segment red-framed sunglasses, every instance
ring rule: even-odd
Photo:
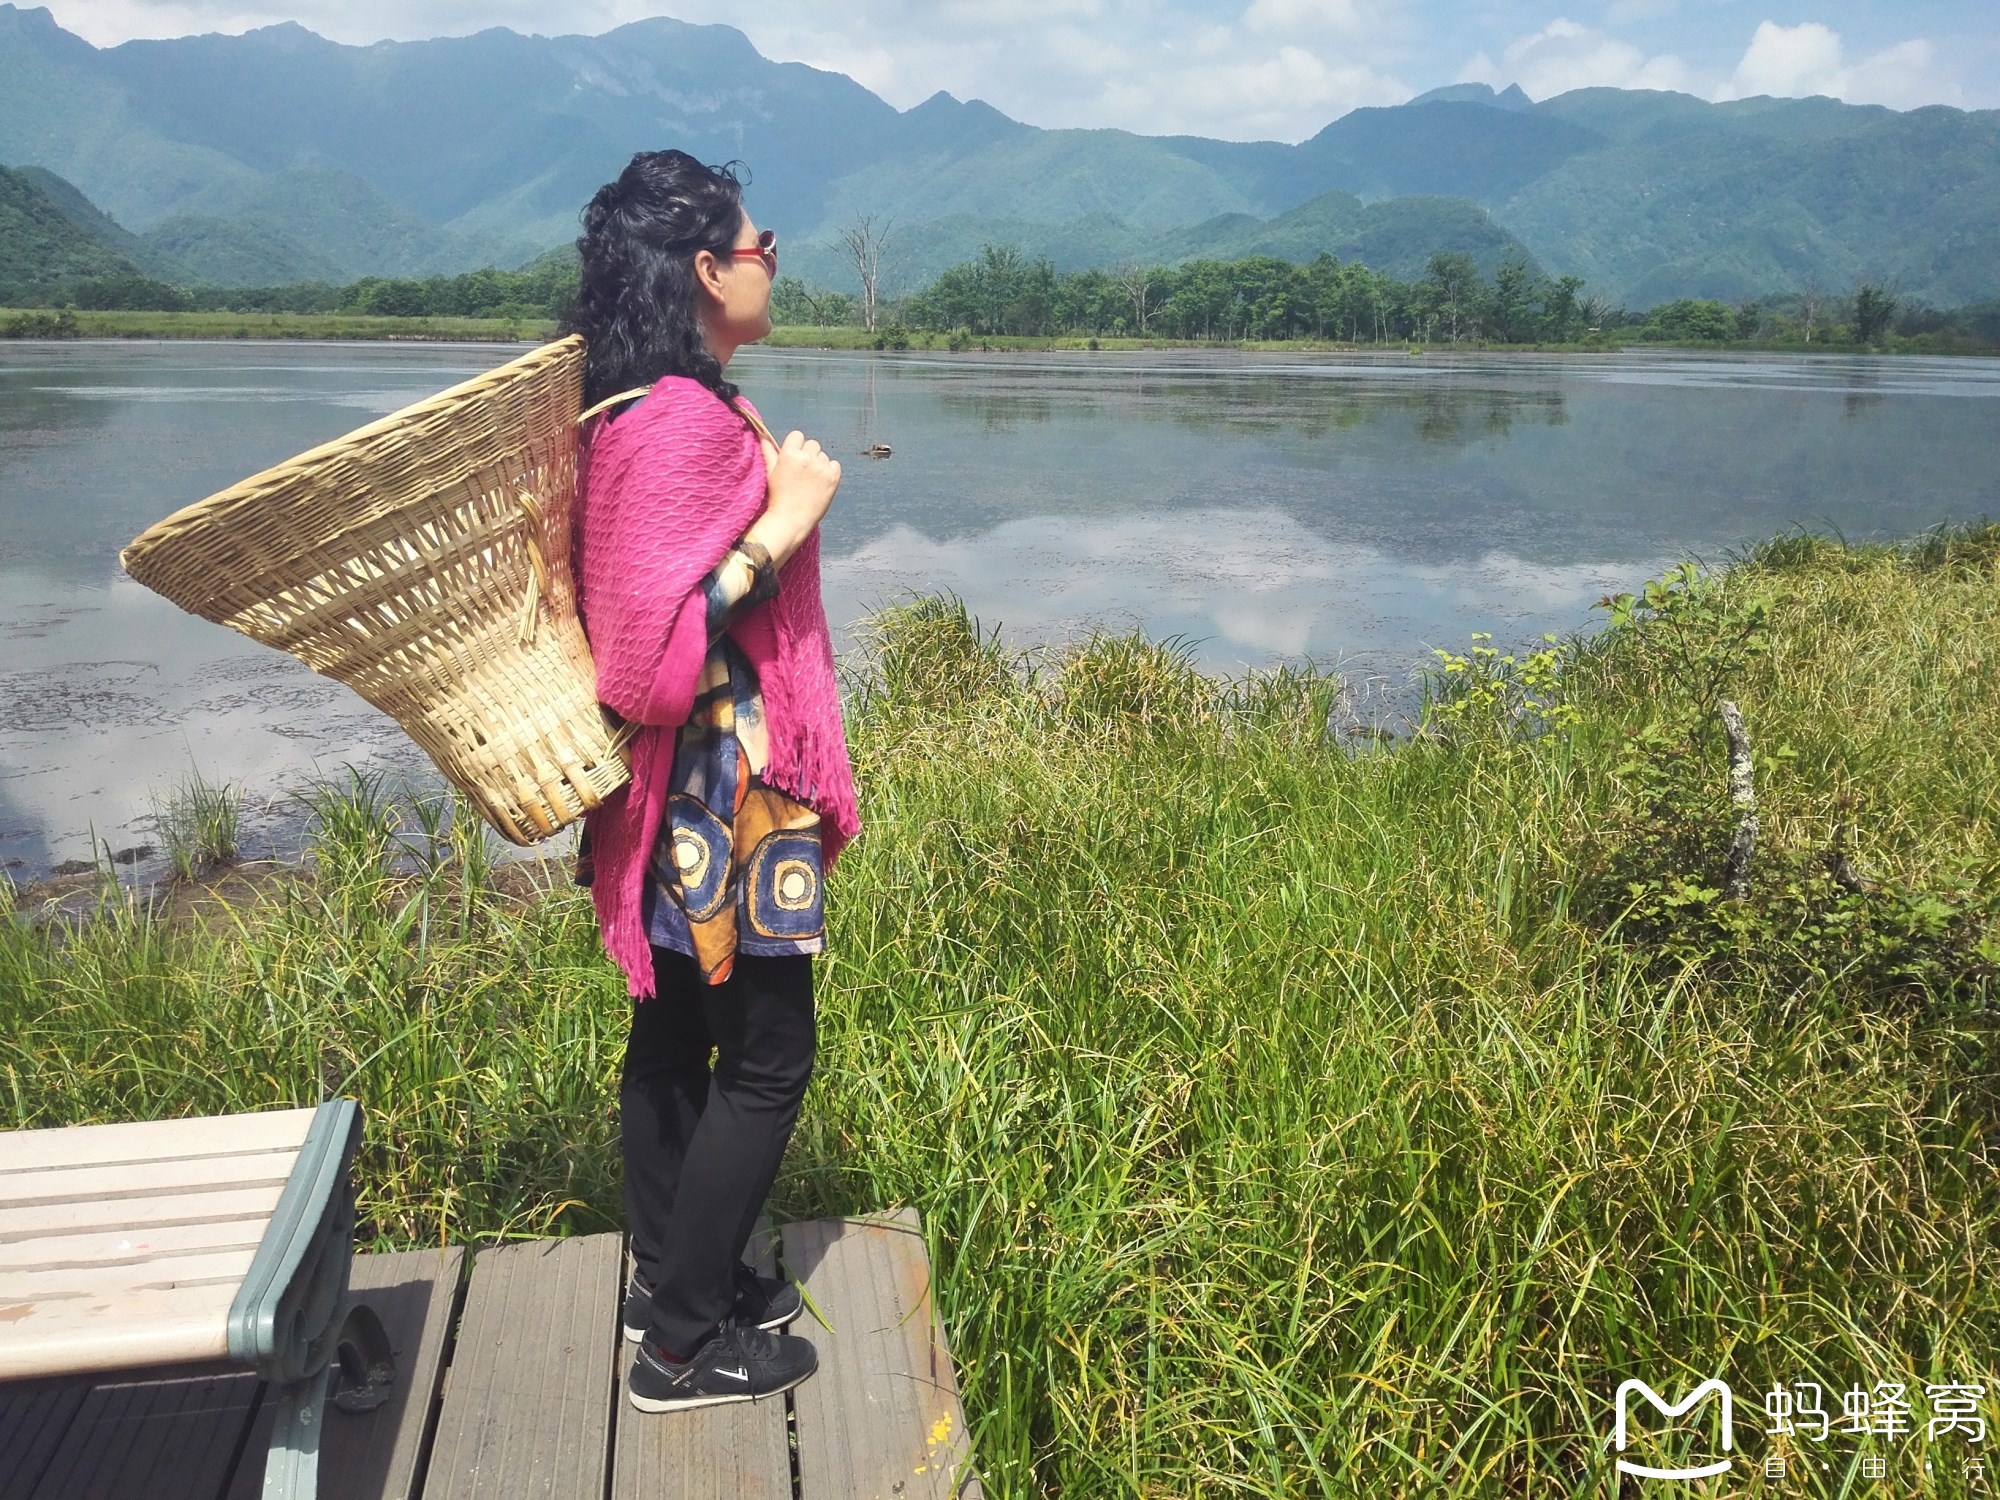
[[[728,253],[730,258],[739,259],[757,258],[763,261],[768,274],[775,278],[777,271],[776,231],[771,229],[760,231],[756,247],[732,248]]]

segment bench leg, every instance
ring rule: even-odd
[[[331,1366],[323,1366],[314,1375],[275,1390],[277,1401],[263,1488],[263,1500],[316,1500],[320,1432]]]
[[[358,1303],[350,1307],[337,1340],[334,1360],[341,1378],[332,1403],[343,1412],[356,1414],[374,1411],[389,1399],[395,1376],[394,1353],[381,1320],[372,1308]]]
[[[359,1303],[349,1305],[336,1339],[333,1359],[305,1379],[271,1388],[276,1404],[261,1500],[316,1500],[320,1435],[332,1375],[338,1368],[343,1383],[332,1404],[350,1414],[372,1411],[387,1401],[394,1378],[394,1355],[380,1317],[370,1308]]]

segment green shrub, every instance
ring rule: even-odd
[[[36,310],[16,314],[0,323],[0,338],[19,339],[42,339],[75,337],[80,335],[80,326],[73,310],[65,308],[53,311]]]
[[[1600,702],[1624,721],[1604,827],[1579,886],[1579,907],[1662,973],[1696,968],[1771,992],[1808,993],[1834,984],[1860,1004],[1980,996],[1991,990],[2000,958],[2000,855],[1974,818],[1966,841],[1911,862],[1908,795],[1935,804],[1939,787],[1898,787],[1878,774],[1898,765],[1950,781],[1965,752],[1945,749],[1952,709],[1967,735],[1992,714],[1990,683],[2000,664],[1987,632],[2000,624],[1990,585],[2000,527],[1935,530],[1907,546],[1858,546],[1801,532],[1763,544],[1722,577],[1703,576],[1690,565],[1609,604],[1613,619],[1578,670],[1595,676]],[[1753,829],[1728,793],[1729,758],[1717,704],[1739,697],[1751,741],[1756,823],[1748,863],[1732,868],[1731,846]],[[1864,751],[1842,741],[1864,723],[1878,740]],[[1948,637],[1917,619],[1943,616],[1959,623]]]

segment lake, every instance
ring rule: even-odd
[[[1720,561],[1729,549],[1797,526],[1899,538],[1944,520],[2000,515],[2000,361],[1625,353],[1621,355],[857,354],[751,349],[731,369],[775,429],[804,428],[844,462],[845,480],[824,528],[827,609],[843,645],[866,612],[922,589],[949,589],[1017,644],[1060,642],[1098,625],[1182,638],[1217,671],[1307,658],[1403,684],[1433,645],[1463,649],[1474,630],[1511,643],[1590,626],[1594,602],[1690,554]],[[389,721],[287,657],[181,612],[121,575],[117,550],[153,521],[251,473],[519,353],[497,345],[0,343],[0,866],[29,879],[63,861],[149,842],[149,799],[193,771],[251,789],[251,843],[280,846],[298,821],[290,789],[346,765],[420,771],[422,762]],[[873,442],[893,445],[887,461],[859,456]]]

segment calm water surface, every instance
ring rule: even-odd
[[[1589,626],[1593,602],[1690,553],[1708,557],[1795,526],[1839,529],[1851,538],[1907,535],[1939,521],[2000,514],[2000,361],[1688,356],[1308,357],[1214,355],[886,356],[749,350],[731,369],[775,428],[803,427],[843,459],[847,478],[825,526],[826,598],[839,640],[865,612],[920,589],[949,588],[1016,643],[1066,639],[1096,624],[1185,637],[1218,670],[1308,657],[1404,679],[1432,645],[1462,646],[1477,629],[1509,642]],[[256,835],[272,839],[297,821],[284,789],[346,765],[421,770],[421,757],[357,697],[279,654],[178,611],[120,574],[116,551],[152,521],[257,470],[519,353],[503,346],[0,344],[0,864],[28,877],[90,852],[92,836],[116,849],[148,842],[149,798],[192,770],[254,789]],[[859,457],[876,440],[894,446],[889,461]]]

